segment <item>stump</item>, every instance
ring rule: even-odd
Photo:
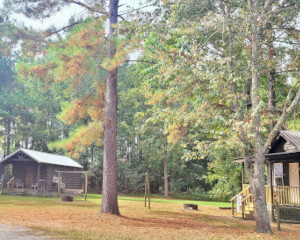
[[[183,209],[186,210],[198,210],[198,205],[194,204],[189,204],[185,203],[183,206]]]
[[[62,195],[61,198],[62,201],[73,202],[73,196],[69,195]]]

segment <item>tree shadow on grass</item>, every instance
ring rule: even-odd
[[[135,217],[121,216],[125,219],[124,224],[134,225],[141,227],[159,227],[173,229],[195,229],[210,228],[222,230],[229,232],[233,230],[236,232],[248,230],[254,230],[253,224],[241,223],[234,219],[229,219],[228,217],[216,216],[212,216],[204,214],[190,214],[185,212],[179,213],[172,212],[166,211],[156,211],[150,215],[156,215],[157,216],[149,217],[147,216],[139,218]]]

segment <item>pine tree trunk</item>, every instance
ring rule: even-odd
[[[10,153],[10,147],[11,137],[10,139],[11,133],[11,124],[12,120],[9,115],[7,119],[7,131],[6,148],[6,155],[7,157]],[[8,88],[9,94],[12,94],[12,82],[10,79],[8,82]],[[12,107],[10,107],[8,111],[10,116],[12,109]]]
[[[12,121],[10,117],[8,117],[7,120],[7,124],[6,128],[7,132],[6,145],[6,156],[10,155],[10,151],[11,139],[11,125]],[[9,178],[9,167],[7,164],[4,170],[4,177]],[[8,90],[11,95],[12,92],[12,83],[10,80],[8,83]],[[9,112],[10,114],[12,109],[10,107]]]
[[[167,149],[165,144],[164,157],[164,197],[167,198],[169,197],[168,175],[168,164]]]
[[[117,133],[117,107],[118,103],[117,80],[117,67],[107,72],[107,79],[105,99],[105,108],[104,131],[104,148],[103,171],[102,203],[101,208],[101,213],[108,213],[118,215],[120,215],[118,206],[117,193],[117,139],[116,141]],[[109,57],[112,59],[116,52],[116,46],[114,40],[112,39],[114,35],[114,26],[117,22],[118,14],[118,0],[110,0],[109,11],[109,33],[108,37],[110,41]]]
[[[11,127],[11,119],[8,118],[7,121],[7,131],[6,146],[6,155],[7,157],[10,153],[10,143],[11,139],[10,141]]]

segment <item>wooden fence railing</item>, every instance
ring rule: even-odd
[[[238,197],[241,196],[242,196],[242,197],[241,201],[246,198],[247,198],[248,201],[248,196],[251,195],[250,191],[250,187],[244,187],[243,185],[243,190],[240,192],[230,200],[232,204],[232,216],[234,216],[235,211],[235,207],[234,207],[236,203]],[[243,206],[242,204],[242,209],[240,210],[244,211],[244,205]],[[244,202],[243,200],[243,205],[244,203]],[[244,215],[243,213],[242,215]]]
[[[14,187],[14,181],[15,177],[12,177],[7,183],[7,189],[13,189]]]
[[[279,205],[300,205],[300,187],[282,186],[273,186],[273,204],[275,205],[277,201]],[[267,204],[270,204],[272,200],[272,193],[270,185],[266,185],[265,188],[266,196],[266,200]],[[249,184],[244,184],[242,189],[248,189],[249,187],[249,193],[250,195],[250,191]]]
[[[275,202],[277,201],[279,205],[300,205],[300,187],[281,186],[277,186],[273,187],[273,204],[277,203]]]

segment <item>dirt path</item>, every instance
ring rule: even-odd
[[[51,238],[38,235],[34,235],[30,229],[24,227],[0,224],[0,240],[48,240]]]

